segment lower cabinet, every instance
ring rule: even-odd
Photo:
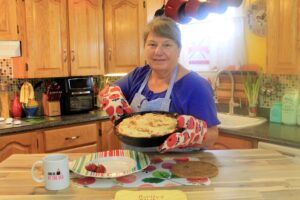
[[[95,122],[95,123],[84,124],[68,126],[60,128],[55,128],[47,130],[42,131],[44,142],[44,152],[48,153],[49,152],[79,152],[89,153],[90,152],[96,152],[100,149],[98,140],[99,132],[99,124]]]
[[[36,132],[27,132],[25,133],[2,136],[0,138],[0,162],[9,157],[10,155],[15,154],[21,154],[38,153],[39,151],[39,142],[38,133]]]
[[[214,145],[210,148],[208,149],[214,150],[233,149],[244,149],[257,148],[258,144],[258,141],[254,139],[247,138],[224,133],[220,132],[217,140]]]
[[[60,152],[63,153],[74,153],[78,152],[82,153],[90,153],[94,152],[101,151],[100,138],[100,126],[99,122],[91,122],[93,123],[78,124],[74,125],[62,126],[57,127],[48,129],[40,129],[37,131],[21,133],[11,134],[3,136],[0,136],[0,162],[8,157],[13,154],[46,153]]]
[[[114,127],[113,123],[109,120],[104,120],[106,121],[101,121],[101,150],[104,151],[114,149],[121,149],[122,147],[120,142],[118,138],[114,133]]]

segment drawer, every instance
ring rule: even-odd
[[[66,149],[72,148],[89,144],[97,143],[98,129],[98,125],[95,123],[91,124],[77,125],[76,126],[66,127],[48,130],[44,130],[45,151],[47,152]]]
[[[98,152],[98,148],[97,144],[90,144],[88,145],[82,146],[69,149],[61,150],[60,150],[56,152],[63,153],[93,153]]]

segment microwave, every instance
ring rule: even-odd
[[[86,112],[90,111],[94,109],[94,101],[93,78],[91,77],[70,77],[72,78],[67,78],[61,79],[57,81],[60,85],[61,86],[62,94],[60,101],[61,105],[61,113],[64,114],[69,114]]]

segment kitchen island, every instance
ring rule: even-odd
[[[300,161],[294,158],[287,157],[275,151],[259,149],[248,149],[246,150],[215,150],[195,153],[183,154],[149,154],[150,156],[168,156],[181,157],[186,156],[199,158],[200,160],[210,162],[218,166],[219,172],[217,176],[211,179],[211,185],[207,186],[186,186],[161,188],[156,189],[179,190],[184,192],[189,200],[207,199],[216,199],[225,200],[242,199],[246,200],[265,199],[285,199],[294,200],[299,199],[300,193]],[[42,184],[34,182],[31,177],[31,166],[33,162],[42,158],[45,154],[14,154],[0,164],[0,199],[91,199],[113,200],[116,192],[125,188],[98,189],[86,188],[81,188],[71,182],[70,188],[59,191],[47,191]],[[68,157],[72,160],[84,154],[82,153],[70,153]],[[128,190],[140,190],[142,189],[134,188]]]

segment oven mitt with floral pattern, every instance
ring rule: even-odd
[[[177,132],[172,134],[167,138],[163,144],[158,147],[159,152],[164,153],[176,148],[195,147],[199,146],[206,140],[207,132],[207,125],[205,121],[201,120],[189,115],[179,115],[177,118],[177,128],[185,129],[181,132]]]
[[[111,86],[109,86],[103,89],[99,94],[99,99],[101,106],[102,109],[107,113],[109,117],[113,122],[118,119],[122,116],[129,113],[132,113],[132,110],[124,96],[119,86],[115,85]]]

